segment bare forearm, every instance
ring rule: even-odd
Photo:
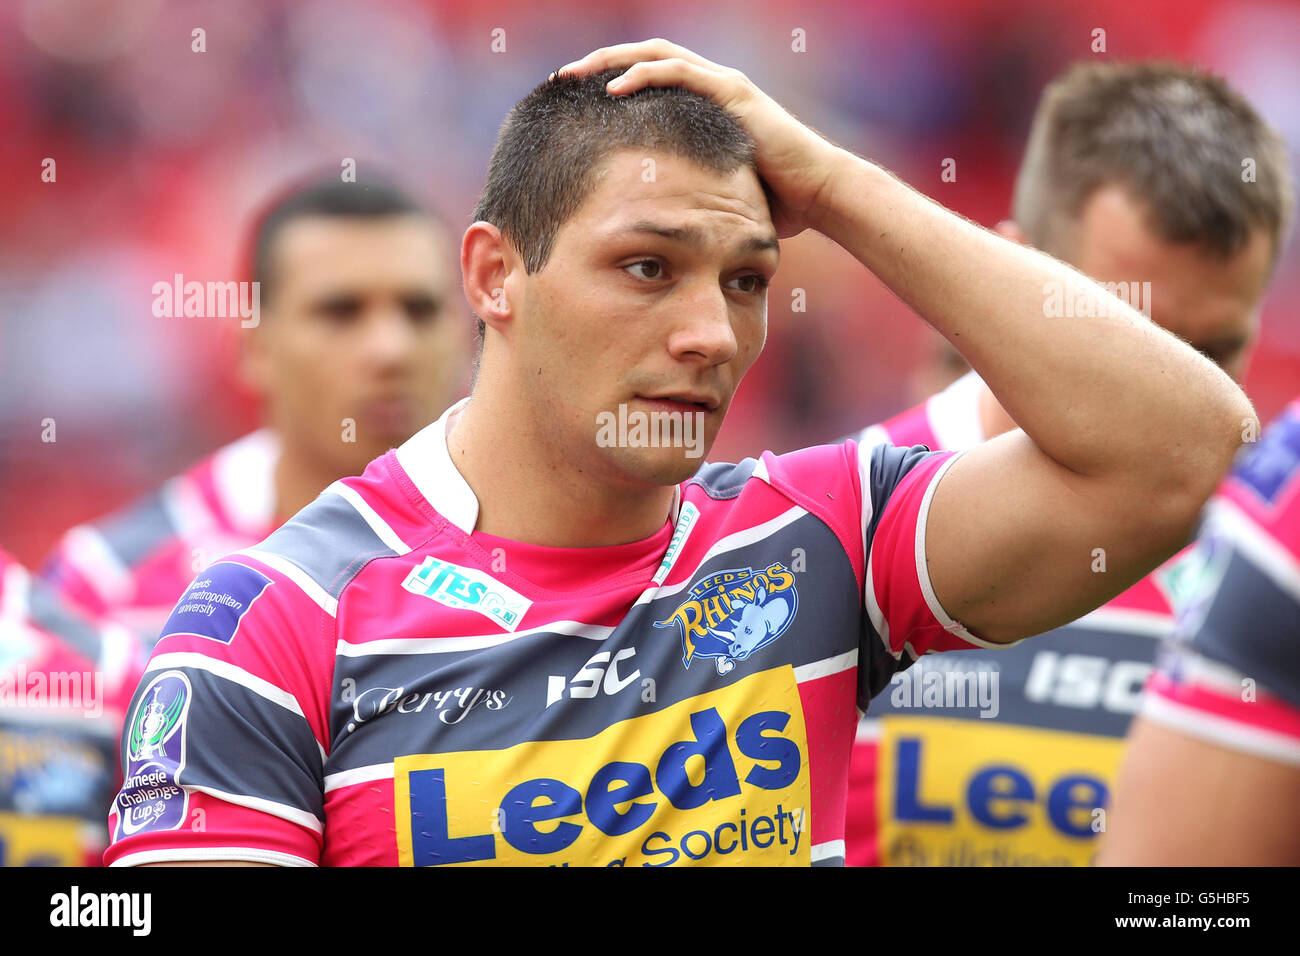
[[[962,352],[1011,415],[1043,452],[1078,475],[1134,481],[1153,491],[1187,479],[1208,493],[1241,441],[1244,422],[1254,416],[1248,400],[1222,371],[1119,299],[1055,259],[1006,240],[953,214],[865,160],[843,152],[825,192],[815,227],[847,249]],[[1072,300],[1080,288],[1087,288],[1098,315],[1087,318],[1048,316],[1049,295],[1059,292]]]

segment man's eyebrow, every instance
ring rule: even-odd
[[[676,227],[664,225],[645,220],[639,220],[615,231],[610,237],[616,237],[629,233],[650,234],[685,244],[700,247],[705,244],[703,233],[694,227]],[[750,236],[742,244],[739,251],[746,252],[779,251],[779,245],[776,235],[768,236]]]

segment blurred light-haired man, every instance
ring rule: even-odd
[[[850,865],[1004,865],[1089,864],[1096,851],[1123,741],[1161,639],[1171,631],[1175,603],[1188,578],[1187,562],[1175,558],[1103,606],[1073,623],[997,654],[965,652],[922,661],[874,699],[861,724],[854,753],[847,837]],[[1294,202],[1286,151],[1280,138],[1244,99],[1219,78],[1171,63],[1092,64],[1077,65],[1048,85],[1039,102],[1015,186],[1012,219],[997,226],[1002,235],[1047,251],[1103,284],[1240,380],[1256,337],[1264,291],[1290,225]],[[967,448],[1016,428],[1016,423],[974,371],[925,402],[855,436],[863,445],[880,441],[953,450]],[[1045,290],[1048,321],[1086,323],[1071,288]],[[970,689],[962,707],[943,706],[932,688],[959,685]],[[1105,550],[1093,551],[1094,571],[1106,573]]]

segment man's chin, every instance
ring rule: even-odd
[[[687,455],[683,449],[662,449],[648,448],[644,449],[616,449],[617,454],[611,457],[619,472],[637,482],[662,486],[676,485],[693,477],[704,463],[703,455],[695,456]]]

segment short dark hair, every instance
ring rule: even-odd
[[[267,204],[255,222],[251,246],[251,272],[253,281],[258,282],[262,305],[270,301],[274,280],[272,262],[275,243],[281,233],[289,224],[300,219],[320,217],[352,219],[372,219],[411,215],[423,216],[436,221],[432,214],[401,188],[388,181],[344,182],[335,174],[329,178],[315,178],[288,188]]]
[[[616,69],[579,77],[565,76],[541,83],[514,106],[501,127],[489,164],[485,185],[473,219],[494,224],[518,251],[529,274],[540,271],[548,260],[560,227],[580,207],[594,187],[594,173],[609,153],[626,148],[664,151],[725,175],[747,164],[755,169],[755,143],[736,118],[709,99],[681,88],[647,88],[619,98],[605,92],[606,84],[625,70]],[[479,336],[484,334],[484,324],[478,320]]]
[[[1276,258],[1290,225],[1295,200],[1284,142],[1245,99],[1220,78],[1174,62],[1158,61],[1127,63],[1080,63],[1047,85],[1037,108],[1014,190],[1013,216],[1032,244],[1056,255],[1066,255],[1062,222],[1078,215],[1097,188],[1115,182],[1148,207],[1150,228],[1169,242],[1195,242],[1225,259],[1243,247],[1255,227],[1268,230]],[[1254,181],[1246,181],[1242,173],[1248,159],[1253,161]]]

